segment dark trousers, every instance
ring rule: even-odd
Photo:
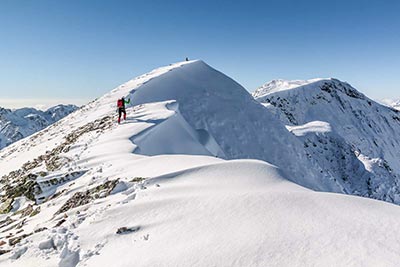
[[[118,123],[120,123],[121,119],[122,112],[124,115],[124,120],[126,120],[126,112],[125,108],[119,108],[118,111],[119,115],[118,119]]]

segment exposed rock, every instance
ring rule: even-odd
[[[44,231],[48,229],[47,227],[42,227],[40,228],[39,228],[35,230],[34,229],[34,233],[36,233]]]
[[[32,213],[28,216],[32,217],[40,213],[41,209],[40,205],[39,207],[38,207],[32,211]]]
[[[9,245],[12,246],[16,245],[18,243],[23,239],[27,237],[28,237],[34,233],[28,233],[30,234],[25,234],[12,238],[9,239]]]
[[[145,180],[147,178],[141,177],[135,177],[131,179],[130,182],[141,182]]]
[[[85,192],[77,192],[69,199],[67,201],[56,213],[57,214],[59,214],[67,211],[73,208],[87,204],[92,200],[89,190]]]
[[[62,219],[59,221],[57,223],[54,227],[58,227],[62,225],[66,220],[67,219],[62,218],[64,219]]]
[[[141,229],[140,228],[139,226],[138,226],[134,226],[136,227],[122,227],[118,228],[118,229],[116,233],[117,234],[126,234],[136,232]]]
[[[55,193],[55,194],[49,197],[48,200],[51,200],[56,198],[59,197],[59,196],[67,191],[68,190],[64,189],[60,191]]]
[[[13,200],[17,197],[24,196],[33,201],[35,201],[35,195],[41,193],[41,192],[40,188],[36,182],[37,175],[33,174],[29,174],[19,178],[16,182],[17,183],[10,183],[6,184],[3,186],[3,190],[5,190],[5,194],[2,200],[4,202],[11,199]]]
[[[56,213],[56,215],[61,213],[66,212],[73,208],[81,206],[89,203],[93,200],[99,198],[107,197],[112,191],[118,183],[119,179],[115,179],[117,180],[110,180],[100,185],[88,190],[84,192],[77,192],[69,199],[64,204]]]
[[[7,253],[11,251],[9,250],[0,250],[0,255],[6,254]]]
[[[26,219],[24,219],[20,221],[15,227],[15,229],[20,229],[25,225],[26,221]]]
[[[14,199],[12,198],[7,198],[3,200],[2,199],[2,204],[0,206],[0,214],[6,214],[10,212],[12,208],[12,204],[14,201]]]
[[[22,216],[19,218],[22,218],[30,215],[33,211],[33,206],[30,204],[25,208],[14,213],[16,214],[13,215],[17,215],[19,214]]]
[[[23,229],[19,229],[16,233],[17,234],[19,234],[23,232],[24,230]]]
[[[41,208],[40,207],[40,206],[35,208],[35,210],[33,205],[30,204],[25,208],[16,212],[15,215],[21,214],[20,218],[23,218],[28,216],[32,217],[40,213]]]
[[[37,174],[32,173],[34,169],[44,165],[48,171],[53,171],[58,170],[71,160],[65,156],[59,155],[69,151],[72,144],[73,144],[83,135],[92,131],[103,131],[110,128],[113,124],[112,120],[112,116],[107,116],[100,119],[96,120],[76,129],[65,137],[65,141],[50,151],[48,151],[44,154],[34,159],[23,164],[21,168],[3,176],[0,181],[0,185],[3,185],[3,189],[6,191],[5,196],[2,197],[1,202],[5,203],[12,200],[6,200],[25,195],[24,196],[33,201],[36,201],[35,195],[40,194],[40,189],[35,179],[39,176],[44,176],[48,173],[42,171]],[[0,209],[0,213],[8,213],[10,210],[8,205],[2,205]],[[44,133],[40,132],[35,137]]]

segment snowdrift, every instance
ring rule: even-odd
[[[304,144],[310,147],[321,140],[328,152],[323,156],[338,157],[353,153],[352,148],[336,130],[336,125],[325,120],[313,121],[295,124],[283,123],[278,111],[256,101],[236,82],[201,61],[190,61],[163,67],[129,81],[47,128],[0,151],[1,200],[0,209],[0,266],[58,266],[63,267],[96,266],[306,266],[313,265],[372,266],[380,265],[397,266],[399,261],[400,213],[398,206],[374,200],[339,194],[316,192],[309,188],[333,192],[346,192],[345,184],[335,179],[335,169],[349,171],[343,165],[330,163],[329,158],[313,156]],[[116,124],[115,103],[122,96],[131,97],[132,105],[127,108],[127,120],[120,125]],[[366,168],[358,159],[346,156],[363,175]]]

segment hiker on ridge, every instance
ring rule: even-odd
[[[130,103],[130,99],[127,100],[127,102],[123,96],[121,99],[118,99],[117,104],[119,117],[118,118],[118,123],[120,123],[121,119],[122,112],[124,115],[124,120],[126,120],[126,113],[125,104],[129,104]]]

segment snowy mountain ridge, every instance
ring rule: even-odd
[[[275,91],[268,93],[261,93],[256,91],[253,95],[261,103],[278,117],[281,122],[293,129],[309,128],[307,134],[298,136],[294,130],[293,133],[303,142],[309,158],[317,160],[324,169],[333,174],[337,182],[341,184],[344,192],[381,199],[399,204],[400,198],[398,184],[399,183],[400,165],[398,160],[400,156],[400,139],[398,134],[400,130],[400,115],[398,111],[379,104],[364,95],[348,84],[335,79],[320,80],[282,91],[278,87]],[[329,125],[330,131],[318,132],[307,126],[320,122]]]
[[[400,110],[400,100],[398,100],[394,102],[391,104],[392,107],[398,110]]]
[[[346,94],[351,97],[358,98],[365,98],[365,96],[354,88],[349,84],[345,82],[339,80],[335,78],[314,78],[316,79],[302,80],[284,80],[280,79],[271,81],[265,84],[254,91],[252,95],[255,99],[261,100],[264,96],[268,96],[270,94],[290,90],[311,90],[316,87],[320,87],[329,84],[333,84],[336,86],[332,88],[326,88],[326,90],[334,89],[342,92]]]
[[[1,149],[19,140],[45,128],[61,119],[76,110],[78,107],[71,105],[58,105],[53,107],[52,107],[45,111],[38,110],[33,108],[23,108],[14,110],[8,109],[0,108],[0,149]]]
[[[318,192],[312,190],[347,193],[349,188],[364,189],[364,177],[356,184],[356,177],[350,177],[352,188],[338,178],[340,171],[356,165],[362,174],[369,175],[354,149],[337,132],[336,125],[325,120],[314,120],[303,124],[283,123],[279,111],[259,103],[238,83],[201,61],[189,61],[169,65],[132,79],[43,130],[0,150],[0,266],[53,266],[66,267],[99,266],[278,266],[378,265],[396,266],[399,261],[400,211],[397,205],[348,195]],[[131,104],[127,108],[127,120],[117,125],[115,112],[116,100],[123,96],[131,98]],[[344,160],[332,162],[320,160],[332,155]],[[323,148],[328,148],[329,154],[317,157],[312,152],[327,151]]]
[[[316,79],[302,80],[293,80],[275,79],[268,82],[264,84],[260,87],[256,89],[253,95],[255,98],[259,98],[270,93],[287,90],[314,83],[326,80],[331,80],[334,78],[314,78]]]

